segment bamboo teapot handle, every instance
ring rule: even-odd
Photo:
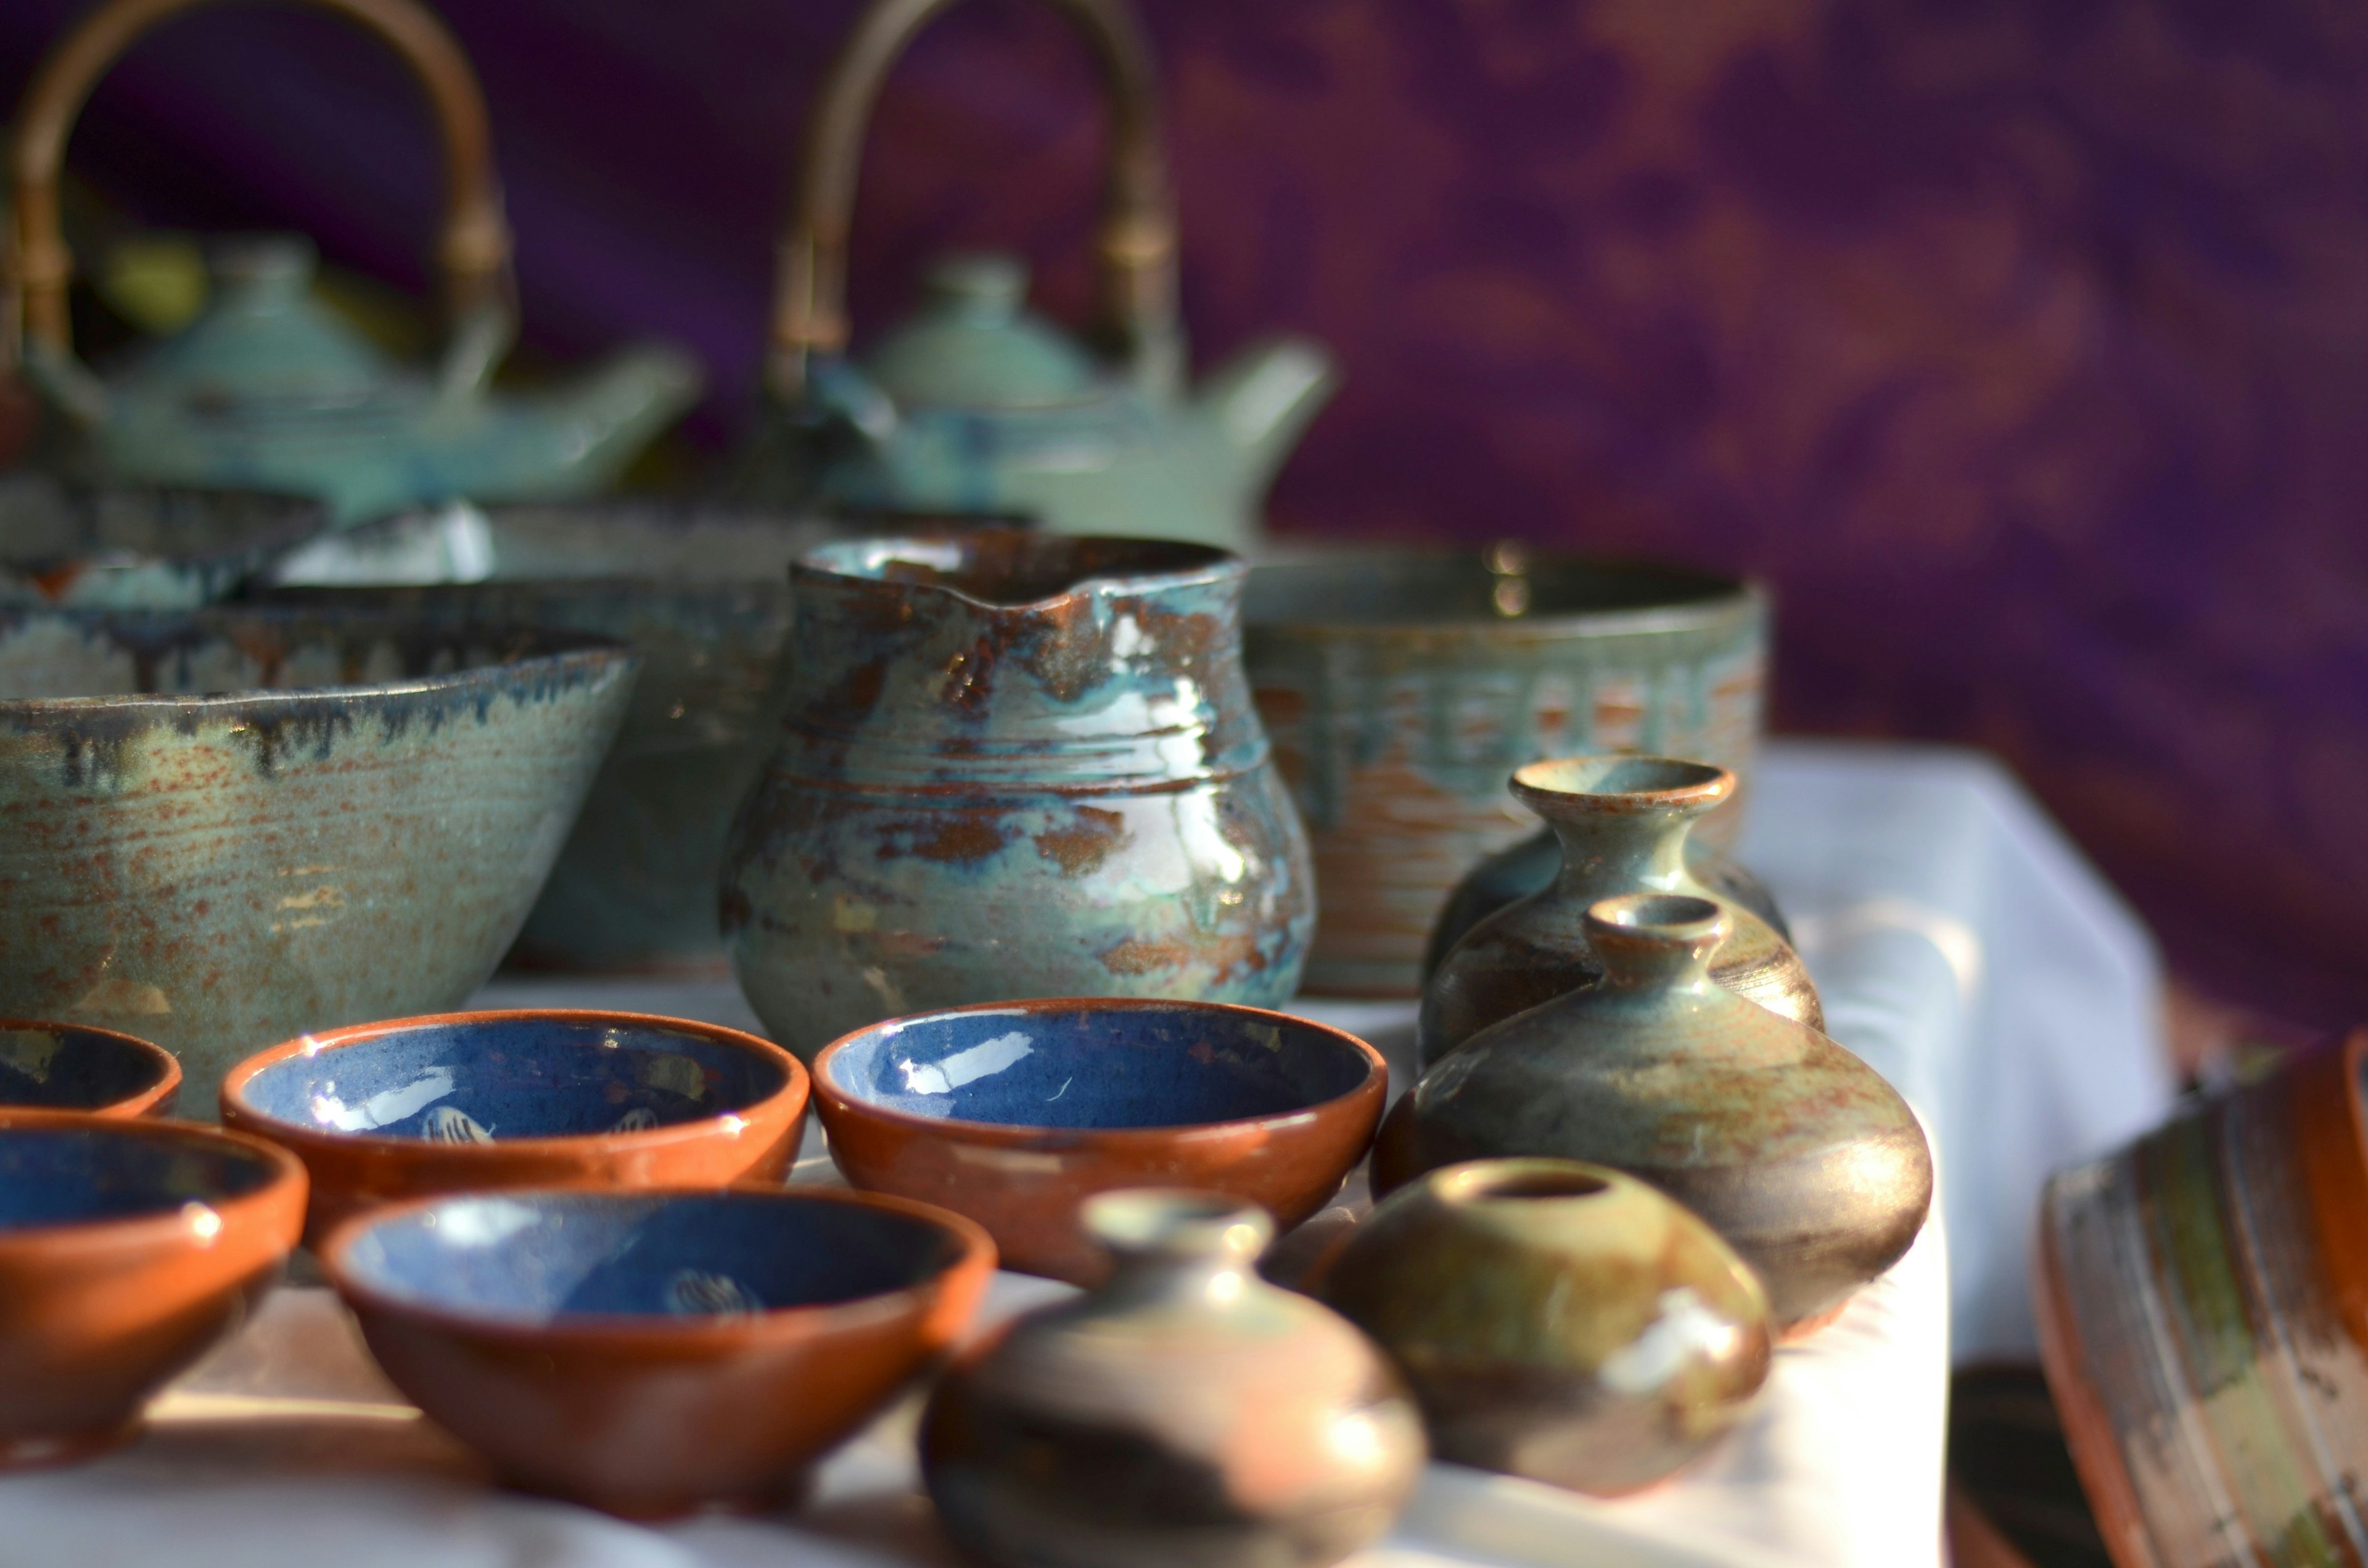
[[[851,333],[846,308],[847,257],[863,134],[886,75],[919,31],[958,0],[871,0],[836,56],[806,123],[795,202],[780,246],[767,381],[775,396],[794,400],[803,392],[811,357],[843,353]],[[1092,49],[1112,111],[1102,217],[1097,241],[1100,335],[1122,358],[1133,360],[1171,339],[1176,317],[1177,239],[1159,124],[1156,74],[1143,33],[1126,0],[1050,0],[1085,36]]]
[[[157,24],[219,0],[105,0],[61,39],[40,66],[19,104],[10,153],[15,214],[6,316],[0,332],[0,368],[16,364],[28,337],[64,355],[72,353],[67,293],[74,265],[61,228],[58,190],[66,142],[89,92],[126,50]],[[448,195],[437,251],[447,323],[459,324],[484,304],[514,316],[510,239],[493,163],[484,94],[465,53],[440,19],[415,0],[306,0],[358,24],[395,51],[422,84],[441,133]]]

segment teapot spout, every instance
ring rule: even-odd
[[[581,492],[608,486],[650,442],[692,406],[704,391],[705,378],[700,363],[686,351],[665,343],[630,346],[602,361],[585,377],[552,399],[547,407],[568,426],[564,445],[583,454],[569,487]]]
[[[1260,494],[1309,424],[1337,387],[1338,379],[1334,358],[1322,345],[1304,336],[1286,336],[1250,345],[1216,369],[1204,381],[1195,402],[1212,422],[1224,443],[1238,453],[1243,485],[1251,494]]]

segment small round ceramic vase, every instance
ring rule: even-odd
[[[1659,757],[1597,756],[1549,760],[1516,769],[1509,785],[1514,797],[1544,819],[1561,843],[1561,869],[1550,885],[1474,926],[1440,962],[1426,985],[1417,1023],[1417,1059],[1427,1069],[1485,1028],[1601,979],[1606,964],[1593,949],[1587,910],[1601,898],[1654,892],[1713,900],[1725,914],[1728,930],[1711,960],[1711,975],[1722,986],[1788,1018],[1822,1028],[1822,1008],[1806,970],[1790,945],[1767,920],[1701,881],[1688,864],[1687,835],[1693,822],[1734,793],[1736,775],[1712,765]]]
[[[1482,1031],[1427,1074],[1384,1120],[1373,1160],[1374,1190],[1383,1194],[1429,1170],[1479,1157],[1552,1156],[1605,1165],[1647,1181],[1710,1223],[1759,1274],[1780,1330],[1798,1334],[1818,1325],[1907,1252],[1931,1203],[1932,1166],[1924,1133],[1907,1105],[1878,1073],[1816,1029],[1740,998],[1713,981],[1709,964],[1734,929],[1729,913],[1705,898],[1645,892],[1601,901],[1586,912],[1588,943],[1605,967],[1602,981]]]
[[[792,565],[794,665],[779,745],[734,824],[722,886],[722,921],[741,987],[775,1038],[807,1060],[834,1038],[893,1016],[985,1002],[1057,996],[1149,996],[1277,1007],[1294,993],[1314,926],[1315,893],[1304,834],[1273,764],[1241,669],[1237,605],[1246,568],[1225,552],[1196,545],[983,529],[957,536],[849,541],[812,551]]]
[[[2223,1564],[2350,1564],[2368,1562],[2368,1514],[2358,1476],[2368,1449],[2368,1029],[2303,1056],[2271,1076],[2207,1103],[2103,1160],[2055,1176],[2041,1201],[2033,1288],[2046,1375],[2100,1534],[2118,1568],[2220,1568]]]
[[[1608,1168],[1556,1159],[1480,1161],[1435,1172],[1397,1190],[1355,1229],[1315,1282],[1315,1294],[1370,1334],[1400,1365],[1421,1403],[1432,1447],[1440,1458],[1606,1496],[1633,1492],[1668,1477],[1709,1447],[1749,1408],[1770,1367],[1773,1335],[1766,1296],[1750,1269],[1708,1225],[1649,1186]]]
[[[923,1473],[945,1528],[965,1551],[999,1568],[1314,1568],[1340,1559],[1383,1534],[1417,1480],[1426,1454],[1418,1411],[1386,1358],[1329,1308],[1262,1281],[1252,1266],[1273,1233],[1265,1211],[1211,1195],[1138,1189],[1102,1194],[1085,1205],[1084,1222],[1118,1260],[1110,1280],[1087,1295],[1026,1314],[969,1353],[939,1384],[920,1434]]]

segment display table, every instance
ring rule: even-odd
[[[2096,1153],[2160,1117],[2170,1090],[2156,1035],[2154,958],[2142,933],[2001,770],[1966,753],[1796,744],[1773,747],[1758,780],[1742,857],[1776,887],[1822,991],[1832,1031],[1900,1085],[1933,1132],[1943,1197],[1917,1247],[1827,1330],[1782,1352],[1753,1418],[1692,1471],[1646,1495],[1609,1503],[1436,1463],[1395,1531],[1359,1568],[1500,1564],[1536,1568],[1906,1568],[1940,1562],[1942,1442],[1953,1301],[1960,1360],[2028,1349],[2022,1256],[2038,1185],[2050,1168]],[[493,1488],[478,1464],[381,1381],[332,1297],[314,1288],[277,1293],[242,1336],[159,1399],[150,1434],[128,1450],[81,1469],[0,1479],[0,1563],[374,1568],[757,1568],[953,1562],[915,1484],[909,1400],[823,1464],[803,1506],[771,1517],[711,1517],[654,1528]],[[480,1005],[620,1006],[754,1025],[729,984],[503,976]],[[1411,1043],[1410,1006],[1308,1001],[1299,1010],[1363,1033],[1402,1066]],[[1008,1273],[998,1278],[982,1324],[1067,1288]],[[798,1179],[835,1179],[813,1135]]]

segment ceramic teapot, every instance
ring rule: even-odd
[[[450,335],[439,363],[427,370],[395,363],[313,297],[311,244],[287,235],[231,242],[214,251],[214,298],[197,322],[105,380],[74,356],[66,305],[74,262],[60,230],[58,184],[66,139],[97,77],[154,25],[211,0],[108,0],[58,42],[18,106],[12,157],[16,227],[0,360],[22,370],[64,420],[65,461],[112,480],[259,488],[319,495],[343,523],[459,495],[482,500],[564,497],[601,488],[700,393],[701,373],[687,353],[664,345],[629,348],[574,384],[531,395],[493,395],[487,382],[516,335],[509,238],[494,173],[484,104],[472,67],[442,23],[411,0],[312,0],[367,29],[395,51],[423,83],[443,136],[449,197],[438,252]]]
[[[1285,337],[1252,347],[1187,392],[1185,339],[1176,313],[1176,233],[1157,124],[1156,74],[1138,25],[1122,0],[1054,0],[1091,43],[1112,104],[1113,132],[1098,254],[1101,311],[1091,345],[1068,337],[1026,307],[1027,271],[1016,258],[998,255],[952,256],[931,269],[919,313],[879,340],[860,363],[848,357],[847,249],[863,125],[886,73],[918,29],[955,0],[876,0],[860,17],[831,70],[808,123],[797,202],[783,243],[768,370],[769,407],[725,483],[741,501],[1026,513],[1062,531],[1162,537],[1239,549],[1253,537],[1266,484],[1335,383],[1331,358],[1313,341]]]

